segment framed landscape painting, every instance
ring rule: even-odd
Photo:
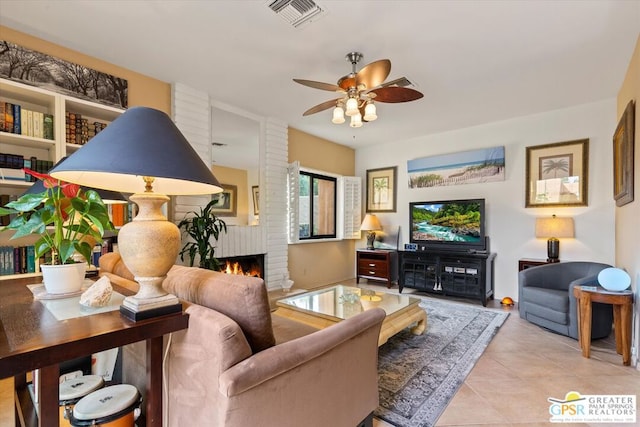
[[[588,201],[588,139],[570,141],[526,147],[526,194],[525,207],[581,206],[586,206]]]
[[[634,126],[635,118],[634,103],[632,99],[627,105],[613,136],[613,159],[614,181],[614,199],[616,202],[616,206],[622,206],[634,200]]]
[[[366,212],[396,212],[396,186],[397,167],[385,167],[387,168],[371,169],[366,171]]]

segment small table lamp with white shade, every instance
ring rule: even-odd
[[[374,241],[376,236],[375,231],[379,231],[383,229],[376,215],[372,214],[366,214],[360,228],[361,231],[367,231],[367,249],[374,249]]]
[[[63,162],[51,170],[50,175],[61,180],[87,186],[134,194],[129,198],[140,207],[138,215],[120,229],[118,236],[118,247],[123,261],[140,285],[138,293],[125,299],[120,309],[121,313],[133,321],[180,311],[182,307],[177,298],[163,290],[162,283],[169,269],[174,265],[180,249],[181,235],[176,225],[166,219],[161,208],[169,199],[168,195],[214,194],[222,191],[222,187],[211,171],[165,112],[146,107],[134,107],[129,109]]]

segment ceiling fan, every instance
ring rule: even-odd
[[[351,52],[346,55],[346,60],[353,64],[351,73],[340,78],[335,85],[333,84],[301,79],[292,79],[297,83],[313,88],[340,93],[340,97],[326,101],[311,108],[304,112],[303,117],[334,107],[332,122],[336,124],[345,123],[345,115],[351,117],[350,127],[361,127],[363,122],[369,122],[377,119],[376,108],[374,102],[397,103],[413,101],[422,98],[423,94],[416,90],[404,86],[412,84],[404,77],[384,83],[390,72],[391,62],[387,59],[378,60],[366,65],[357,73],[356,66],[363,57],[361,52]]]

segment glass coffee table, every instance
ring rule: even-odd
[[[420,300],[406,295],[384,293],[360,288],[341,285],[336,285],[327,288],[299,294],[277,301],[278,308],[274,314],[307,324],[320,329],[327,327],[374,307],[382,308],[386,313],[381,329],[378,345],[384,344],[389,338],[405,328],[411,326],[411,332],[416,335],[420,335],[425,331],[427,324],[426,312],[419,305]]]

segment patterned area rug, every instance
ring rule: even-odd
[[[415,336],[407,329],[400,332],[379,348],[379,379],[380,405],[375,412],[376,417],[399,427],[422,427],[433,426],[492,339],[507,318],[508,313],[473,305],[444,301],[420,296],[422,300],[420,306],[427,311],[427,329],[423,335]]]

